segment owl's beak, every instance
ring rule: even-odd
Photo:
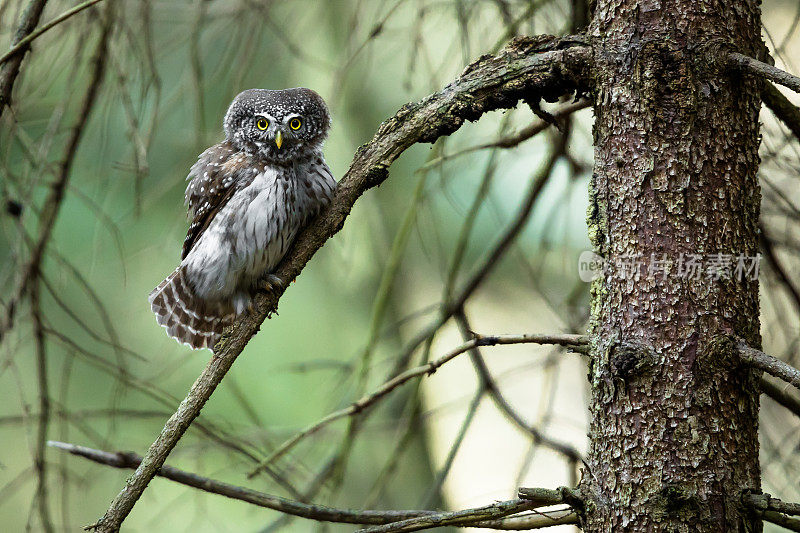
[[[279,150],[281,148],[283,141],[283,139],[281,131],[278,131],[275,137],[275,143]]]

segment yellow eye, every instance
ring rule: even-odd
[[[302,121],[298,118],[292,118],[289,124],[291,129],[294,130],[299,130],[302,125]]]
[[[257,120],[256,125],[259,130],[265,130],[268,128],[269,124],[267,120],[263,118],[261,118]]]

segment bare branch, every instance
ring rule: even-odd
[[[493,520],[485,520],[467,525],[472,528],[486,528],[500,530],[527,530],[540,529],[560,525],[578,524],[578,517],[576,511],[569,509],[546,511],[528,513],[518,516],[514,516]]]
[[[47,487],[47,473],[45,457],[45,449],[51,414],[48,380],[48,365],[42,311],[40,303],[41,280],[37,271],[32,282],[30,297],[33,331],[35,346],[38,388],[39,408],[39,415],[37,427],[36,444],[34,459],[34,468],[37,477],[36,504],[42,529],[47,533],[52,533],[54,530],[49,510]]]
[[[765,511],[760,514],[763,520],[780,526],[791,531],[800,532],[800,520],[791,518],[779,513],[772,511]]]
[[[757,494],[747,493],[743,495],[742,500],[747,507],[761,511],[772,511],[788,515],[800,515],[800,503],[794,503],[784,502],[780,499],[774,498],[769,494]]]
[[[12,328],[17,305],[24,296],[37,272],[57,219],[69,180],[72,166],[85,126],[92,111],[104,76],[107,50],[107,44],[111,28],[111,20],[104,22],[102,33],[93,57],[90,81],[83,98],[76,121],[71,130],[66,145],[65,155],[58,167],[56,179],[50,186],[50,190],[41,212],[39,223],[39,232],[28,259],[22,270],[16,286],[9,299],[0,326],[0,343],[8,331]],[[2,95],[0,95],[0,112],[2,109]],[[10,66],[13,62],[9,62],[6,67]]]
[[[483,386],[500,412],[504,415],[515,425],[528,434],[535,444],[539,444],[559,453],[571,461],[578,462],[583,460],[579,451],[569,444],[555,440],[545,434],[538,428],[528,423],[508,402],[491,374],[479,349],[476,347],[470,350],[470,358]],[[471,326],[463,308],[454,314],[463,335],[471,332]],[[585,337],[586,343],[581,350],[588,350],[588,337]]]
[[[443,163],[473,152],[492,148],[507,149],[514,148],[537,135],[548,128],[551,124],[542,120],[538,120],[517,132],[497,139],[491,142],[468,147],[453,153],[434,158],[427,162],[419,169],[422,170],[434,167]],[[586,108],[591,105],[591,100],[585,99],[559,108],[552,116],[557,119],[561,119],[569,116],[578,111]]]
[[[761,93],[762,99],[765,105],[773,112],[775,116],[785,124],[798,140],[800,140],[800,110],[773,85],[770,83],[765,83]]]
[[[408,370],[386,382],[371,393],[366,395],[346,408],[334,412],[294,436],[282,444],[266,459],[247,475],[250,479],[259,473],[261,469],[269,465],[289,451],[300,441],[313,434],[332,422],[360,412],[372,406],[395,389],[414,378],[433,374],[437,369],[457,356],[479,346],[487,346],[530,343],[541,344],[555,344],[569,347],[576,350],[583,349],[588,342],[588,338],[580,335],[546,335],[525,334],[521,335],[506,335],[484,336],[478,335],[439,358],[426,364]]]
[[[13,45],[7,53],[0,57],[0,65],[1,65],[29,46],[31,42],[43,34],[57,25],[89,7],[103,0],[88,0],[83,3],[76,6],[68,10],[48,23],[36,30],[30,33]]]
[[[308,504],[260,492],[211,479],[164,464],[159,470],[157,475],[175,482],[207,492],[296,516],[319,521],[358,524],[384,524],[412,517],[435,513],[435,511],[409,510],[405,511],[384,511],[339,509],[313,504]],[[109,452],[63,442],[49,441],[48,445],[94,462],[121,469],[136,469],[141,463],[142,457],[132,452]]]
[[[788,364],[772,356],[758,350],[752,348],[741,342],[738,347],[739,354],[742,360],[751,367],[759,369],[771,375],[784,381],[797,388],[800,388],[800,371]]]
[[[411,518],[385,525],[361,529],[358,533],[394,533],[415,531],[450,525],[462,525],[466,522],[495,519],[533,509],[536,504],[520,499],[499,502],[482,507],[457,511],[439,513],[422,517]]]
[[[25,55],[25,51],[20,51],[9,61],[0,68],[0,117],[5,108],[9,104],[13,86],[18,75],[20,67]],[[22,40],[32,32],[38,23],[47,0],[31,0],[21,17],[13,38],[12,47]]]
[[[548,505],[563,503],[562,497],[558,496],[553,500],[539,501],[519,499],[497,502],[486,506],[458,511],[441,512],[408,519],[384,525],[361,529],[358,533],[395,533],[415,531],[450,525],[455,525],[475,527],[488,527],[499,529],[517,529],[533,529],[568,523],[576,523],[576,514],[570,510],[559,510],[552,516],[547,512],[539,512],[534,515],[528,515],[510,518],[505,521],[497,520],[510,515]],[[555,493],[558,491],[547,491]]]
[[[800,417],[800,400],[789,394],[780,387],[775,385],[766,379],[762,377],[760,384],[761,392],[769,397],[777,403],[788,409],[797,416]]]
[[[762,228],[759,234],[759,243],[764,253],[764,256],[769,266],[775,273],[782,286],[791,298],[797,309],[800,313],[800,290],[795,287],[781,262],[776,254],[775,247]]]
[[[438,511],[422,510],[363,510],[341,509],[310,503],[304,503],[256,491],[208,478],[164,464],[158,471],[158,476],[202,491],[241,501],[294,516],[324,522],[370,525],[388,524],[411,518],[429,515],[440,515]],[[483,521],[470,526],[497,529],[532,529],[548,525],[576,523],[576,516],[573,510],[563,510],[491,521]],[[132,452],[109,452],[57,441],[49,441],[48,445],[94,462],[120,469],[135,469],[142,462],[142,457]],[[544,489],[522,489],[553,493],[553,496],[545,501],[528,499],[531,506],[563,503],[561,492]]]
[[[521,99],[554,98],[587,85],[590,56],[587,47],[573,39],[565,41],[550,37],[516,39],[496,56],[484,56],[467,68],[459,78],[442,90],[414,104],[404,106],[395,116],[383,123],[371,141],[358,150],[349,170],[338,185],[331,205],[299,235],[290,253],[274,273],[288,283],[296,278],[317,250],[341,228],[354,203],[365,191],[382,183],[388,177],[388,168],[401,153],[416,142],[432,142],[457,130],[465,120],[475,120],[488,111],[514,106]],[[215,347],[212,359],[150,449],[140,465],[96,526],[100,532],[117,532],[121,524],[165,460],[241,352],[269,314],[275,311],[282,290],[256,297],[253,314],[244,317],[227,330]]]
[[[784,71],[776,67],[739,53],[732,53],[728,55],[731,66],[738,69],[761,77],[800,93],[800,78]]]
[[[566,487],[562,487],[558,489],[550,489],[535,487],[536,488],[524,487],[518,488],[518,497],[535,503],[539,506],[556,504],[565,502],[564,491],[571,491]]]

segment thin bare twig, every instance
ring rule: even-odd
[[[530,513],[493,520],[484,520],[479,522],[465,524],[472,528],[478,527],[499,530],[529,530],[540,529],[560,525],[571,525],[578,524],[578,517],[576,512],[571,509],[561,509],[563,510],[543,511],[535,511]]]
[[[800,77],[794,75],[786,72],[774,66],[745,55],[738,53],[730,53],[728,56],[731,66],[772,81],[778,84],[786,87],[796,92],[800,93]]]
[[[800,371],[788,364],[772,356],[758,350],[752,348],[741,342],[738,346],[739,355],[743,362],[754,368],[759,369],[799,389],[800,389]]]
[[[358,533],[398,533],[415,531],[450,525],[455,525],[476,527],[487,521],[495,521],[513,514],[531,510],[542,506],[560,503],[564,501],[559,497],[555,502],[540,502],[524,499],[517,499],[498,502],[481,507],[456,511],[442,512],[403,520],[388,524],[361,529]],[[558,521],[566,518],[562,511],[551,519],[546,512],[537,513],[538,520],[534,523],[528,522],[529,529],[545,527],[565,523]],[[501,522],[494,525],[499,529],[508,529],[508,527],[502,527]]]
[[[470,358],[482,384],[497,408],[503,414],[515,425],[528,434],[534,443],[548,448],[561,454],[570,461],[582,461],[583,459],[579,451],[569,444],[555,440],[545,434],[538,428],[528,423],[508,402],[490,372],[478,347],[470,349]],[[472,330],[465,312],[462,308],[455,315],[456,319],[463,334],[467,334]],[[588,349],[589,337],[582,337],[586,342],[582,349]]]
[[[42,312],[40,301],[40,293],[41,285],[38,272],[35,272],[31,287],[30,300],[34,339],[35,343],[37,376],[38,383],[39,411],[34,462],[34,468],[37,477],[36,502],[41,528],[47,533],[52,533],[54,530],[49,510],[47,484],[47,472],[45,456],[45,450],[51,413],[48,380],[48,368]]]
[[[773,270],[781,284],[781,285],[791,298],[798,311],[800,312],[800,290],[794,286],[785,269],[781,263],[776,253],[774,245],[767,236],[762,228],[759,234],[759,243],[769,266]]]
[[[764,511],[760,513],[763,520],[780,526],[791,531],[800,532],[800,520],[788,517],[783,514],[773,511]]]
[[[24,296],[37,272],[57,219],[70,177],[72,165],[85,127],[92,110],[104,77],[108,39],[111,29],[111,21],[106,21],[103,25],[102,33],[93,57],[89,84],[78,112],[77,119],[71,130],[67,140],[65,154],[58,168],[56,179],[50,186],[50,192],[41,211],[38,236],[33,246],[28,259],[22,270],[17,284],[8,301],[0,327],[0,343],[12,327],[17,305]]]
[[[272,495],[208,478],[167,465],[163,465],[156,475],[184,485],[215,494],[295,516],[320,521],[357,524],[384,524],[412,517],[435,513],[435,511],[413,510],[397,510],[385,511],[340,509],[314,504],[309,504]],[[141,463],[143,457],[132,452],[109,452],[57,441],[49,441],[48,445],[94,462],[121,469],[136,469]]]
[[[797,416],[800,417],[800,401],[794,396],[789,394],[782,388],[775,385],[766,379],[762,377],[760,384],[761,392],[769,397],[778,404],[788,409]]]
[[[20,67],[25,55],[24,51],[19,52],[9,61],[0,67],[0,116],[9,104],[14,84],[19,73]],[[12,47],[33,32],[38,23],[47,0],[31,0],[21,17],[12,41]]]
[[[796,106],[773,85],[770,83],[765,83],[761,93],[762,99],[765,105],[772,111],[775,116],[785,124],[798,140],[800,140],[800,109]]]
[[[158,476],[196,489],[294,516],[322,522],[374,525],[388,524],[415,517],[441,514],[437,511],[425,510],[363,510],[341,509],[310,503],[305,503],[268,494],[205,477],[164,464],[158,471]],[[49,441],[47,445],[94,462],[119,469],[134,469],[141,463],[142,457],[132,452],[109,452],[63,442]],[[539,522],[551,525],[575,523],[576,519],[574,511],[566,510],[510,518],[503,521],[483,521],[471,526],[498,529],[534,529]],[[557,492],[544,489],[530,489],[555,493],[558,499],[544,501],[527,499],[533,507],[553,503],[563,503]]]
[[[14,44],[8,52],[0,57],[0,65],[1,65],[29,46],[31,42],[46,32],[62,22],[93,5],[98,3],[103,0],[89,0],[68,10],[48,23],[36,30],[30,33]]]
[[[394,117],[383,123],[371,141],[359,149],[349,170],[337,187],[331,205],[299,235],[290,252],[274,273],[288,283],[296,278],[302,269],[321,246],[340,229],[356,200],[367,190],[383,182],[393,161],[410,146],[419,142],[432,142],[457,130],[465,120],[475,120],[488,111],[515,105],[522,98],[530,99],[541,91],[569,93],[589,83],[587,74],[590,58],[586,47],[571,39],[564,45],[558,38],[517,38],[496,56],[484,56],[467,68],[461,76],[442,91],[401,109]],[[276,309],[282,290],[260,295],[255,299],[253,314],[244,317],[227,330],[215,347],[214,355],[181,404],[152,445],[140,465],[114,500],[105,514],[94,527],[103,532],[116,532],[163,463],[253,335],[258,331],[265,318]]]
[[[411,518],[384,525],[360,529],[357,533],[395,533],[415,531],[450,525],[462,525],[467,522],[496,519],[532,509],[535,505],[523,499],[507,500],[478,508],[447,512],[443,512],[428,516]]]
[[[473,339],[466,342],[437,359],[428,363],[408,370],[386,382],[371,393],[366,395],[346,408],[342,409],[330,414],[289,439],[280,446],[256,468],[248,474],[249,479],[258,474],[262,468],[271,464],[293,448],[297,443],[335,421],[360,412],[372,406],[395,389],[414,378],[433,374],[437,369],[457,356],[479,346],[487,346],[530,343],[541,344],[555,344],[569,347],[578,350],[584,348],[588,341],[587,337],[578,335],[546,335],[524,334],[522,335],[501,335],[487,336],[475,335]]]
[[[427,162],[419,169],[422,170],[434,167],[448,161],[476,151],[495,148],[502,149],[509,149],[514,148],[549,128],[551,124],[542,120],[537,120],[531,124],[512,134],[501,137],[493,141],[486,143],[468,147],[453,153],[434,158]],[[552,116],[557,119],[561,119],[567,117],[580,110],[588,108],[591,104],[591,100],[580,100],[580,101],[568,104],[558,109]]]

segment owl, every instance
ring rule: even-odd
[[[170,336],[194,349],[214,347],[223,329],[249,308],[255,292],[283,284],[272,272],[283,257],[300,229],[330,201],[336,183],[323,157],[322,148],[330,126],[330,116],[325,103],[316,92],[304,87],[281,90],[250,89],[240,93],[230,105],[224,119],[225,140],[205,150],[190,169],[185,197],[192,220],[182,249],[180,266],[150,293],[149,302],[158,322]]]

